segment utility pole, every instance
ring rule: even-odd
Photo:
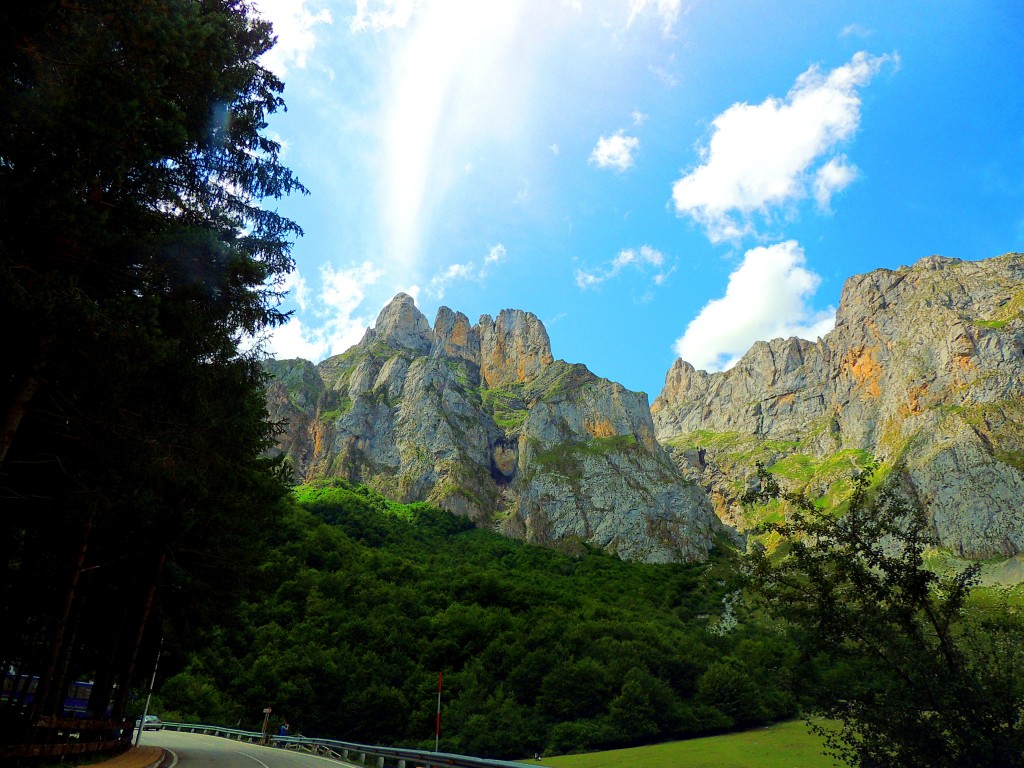
[[[150,684],[143,713],[140,718],[138,731],[135,740],[135,747],[139,745],[140,738],[145,725],[146,716],[147,716],[155,684],[155,680],[162,651],[162,647],[163,637],[160,642],[154,666]]]

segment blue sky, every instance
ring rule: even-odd
[[[292,251],[297,265],[284,306],[294,318],[265,342],[270,354],[318,361],[353,345],[397,291],[409,292],[431,323],[441,304],[476,318],[511,307],[536,313],[549,330],[553,354],[655,398],[676,356],[707,370],[728,368],[755,340],[797,335],[812,339],[829,331],[845,278],[880,267],[895,268],[934,253],[973,260],[1024,248],[1024,2],[994,2],[582,0],[257,0],[259,11],[274,23],[279,42],[264,62],[285,79],[288,112],[274,117],[268,131],[284,145],[284,159],[312,193],[279,202],[278,209],[306,230]]]

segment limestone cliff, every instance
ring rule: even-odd
[[[495,318],[485,315],[473,326],[463,314],[441,307],[432,328],[409,296],[399,293],[383,311],[358,345],[317,365],[301,360],[267,362],[273,379],[267,390],[271,417],[286,424],[278,448],[290,455],[299,478],[306,481],[336,476],[362,482],[401,502],[425,500],[532,542],[549,543],[582,540],[637,560],[662,561],[704,558],[721,527],[702,489],[684,478],[656,439],[646,396],[594,375],[585,367],[553,359],[545,326],[531,313],[505,309]]]
[[[1008,255],[975,263],[934,256],[896,270],[879,270],[849,279],[844,286],[834,330],[814,343],[798,339],[757,342],[733,369],[711,375],[677,359],[652,407],[657,438],[669,446],[683,472],[706,487],[721,518],[743,527],[745,518],[737,501],[752,478],[758,459],[787,481],[828,502],[841,495],[850,472],[873,458],[881,462],[883,472],[899,469],[903,486],[923,504],[943,545],[964,556],[980,558],[1024,552],[1024,254]]]

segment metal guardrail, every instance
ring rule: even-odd
[[[163,729],[211,735],[243,742],[261,744],[296,750],[362,765],[371,765],[368,760],[373,759],[377,768],[487,768],[526,768],[534,764],[490,759],[413,749],[385,747],[299,736],[279,736],[208,725],[164,722]]]

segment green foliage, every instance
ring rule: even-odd
[[[925,517],[889,483],[872,491],[872,468],[857,476],[847,510],[841,515],[822,514],[801,494],[783,494],[769,473],[761,471],[763,488],[752,500],[783,498],[791,505],[787,521],[764,526],[785,541],[779,558],[760,550],[750,555],[751,583],[772,613],[794,625],[806,655],[823,661],[816,712],[837,722],[839,727],[819,730],[832,754],[855,766],[1024,766],[1024,652],[1019,643],[1024,620],[1004,605],[992,610],[969,600],[977,579],[977,566],[941,575],[925,567],[925,557],[935,542]]]
[[[507,432],[517,432],[530,414],[524,396],[524,385],[520,383],[509,383],[506,389],[480,389],[481,400],[485,408],[491,415],[497,425]]]
[[[583,476],[583,460],[589,457],[604,457],[614,454],[637,449],[638,445],[635,436],[628,434],[603,437],[594,437],[585,441],[577,442],[566,440],[543,450],[537,450],[533,455],[533,464],[544,471],[560,475],[576,482],[581,481]]]
[[[555,361],[555,363],[547,367],[542,376],[530,383],[530,395],[532,399],[548,402],[555,402],[568,396],[580,388],[581,384],[588,383],[592,380],[588,370],[583,364],[568,364],[561,361]]]
[[[702,448],[714,451],[716,455],[723,455],[731,463],[745,463],[752,464],[756,461],[765,461],[782,453],[789,453],[800,446],[799,441],[786,441],[768,440],[736,432],[713,432],[709,430],[697,430],[689,434],[672,440],[669,444],[684,450]]]
[[[183,673],[212,675],[227,702],[210,702],[210,713],[190,711],[202,720],[237,707],[248,725],[257,726],[262,708],[269,705],[303,733],[362,742],[432,746],[437,674],[444,671],[442,750],[499,757],[633,744],[725,729],[738,721],[698,695],[698,681],[718,659],[740,663],[739,649],[760,659],[775,658],[750,643],[765,632],[745,616],[735,631],[712,634],[726,594],[734,588],[730,563],[652,565],[626,562],[585,546],[574,556],[508,539],[426,504],[398,505],[361,486],[337,480],[296,489],[296,504],[274,533],[275,544],[263,567],[264,597],[250,603],[240,626],[212,637],[209,647]],[[742,722],[767,722],[791,713],[793,692],[789,697],[758,695]],[[774,669],[768,673],[784,687],[796,678]]]
[[[845,449],[820,459],[801,453],[790,453],[769,466],[768,471],[776,478],[786,481],[786,485],[799,493],[811,497],[815,506],[824,511],[841,512],[854,490],[853,476],[874,463],[870,453],[859,449]],[[781,522],[784,511],[775,499],[766,499],[760,503],[748,502],[745,507],[746,522],[752,530],[769,523]],[[766,536],[761,538],[772,547],[778,537]],[[888,472],[888,466],[877,471],[879,479]],[[776,448],[782,444],[775,443]]]
[[[1006,325],[1016,320],[1019,320],[1024,312],[1024,292],[1018,292],[1000,307],[995,317],[987,320],[976,320],[975,323],[980,327],[1000,331],[1004,329]]]
[[[872,461],[872,456],[863,450],[844,449],[821,459],[800,451],[801,441],[770,440],[737,432],[714,432],[707,430],[697,430],[668,442],[674,449],[687,451],[706,450],[708,456],[724,473],[737,477],[732,486],[738,497],[744,490],[741,478],[758,464],[766,464],[774,475],[787,481],[788,486],[811,493],[822,508],[836,508],[851,494],[850,476]],[[766,514],[770,520],[772,509],[748,504],[746,525],[750,528],[755,528]],[[826,428],[824,420],[818,428]]]
[[[165,681],[161,687],[161,696],[154,709],[160,711],[164,720],[184,722],[199,721],[199,712],[214,713],[218,722],[230,722],[239,716],[240,712],[226,703],[216,684],[208,675],[200,673],[181,672]]]
[[[874,461],[870,453],[857,449],[844,449],[820,459],[808,453],[800,452],[801,441],[770,440],[737,432],[714,432],[707,430],[697,430],[668,442],[676,450],[691,451],[701,449],[707,451],[710,458],[724,473],[739,477],[760,463],[767,466],[773,475],[786,481],[788,486],[813,496],[817,505],[824,509],[838,509],[852,493],[851,477]],[[747,525],[752,529],[764,520],[770,520],[773,509],[756,505],[747,505]],[[734,486],[738,496],[743,490],[741,480],[736,480]],[[825,429],[824,420],[818,428]]]
[[[980,327],[996,330],[1002,330],[1008,322],[1007,320],[978,320],[974,322]]]
[[[734,658],[716,662],[709,666],[699,679],[697,691],[699,700],[723,713],[728,719],[728,725],[746,726],[766,719],[759,705],[759,691],[756,683],[747,671],[743,663]]]
[[[770,471],[777,476],[795,481],[805,485],[813,479],[817,468],[814,459],[806,454],[791,454],[772,465]]]

